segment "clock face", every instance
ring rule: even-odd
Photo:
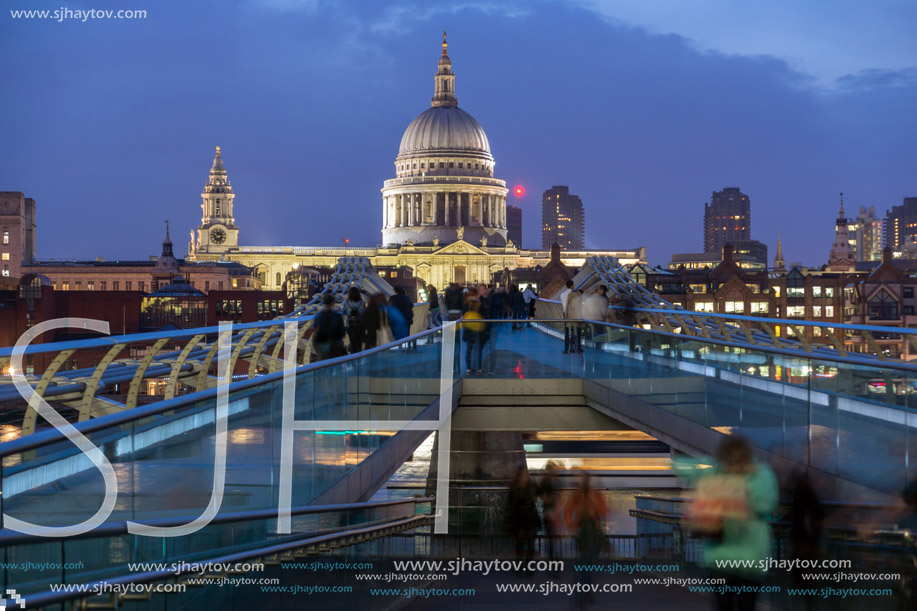
[[[224,231],[219,228],[214,228],[210,233],[210,238],[213,243],[218,244],[222,244],[226,239],[226,235]]]

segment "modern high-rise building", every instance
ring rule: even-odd
[[[542,248],[548,251],[555,242],[564,250],[581,250],[585,248],[585,233],[584,210],[582,202],[579,196],[569,194],[569,186],[554,186],[543,193],[542,210]]]
[[[522,211],[521,207],[511,205],[507,204],[506,208],[507,220],[507,238],[512,241],[517,248],[522,248]]]
[[[902,251],[908,246],[908,238],[917,238],[917,197],[905,197],[901,206],[895,206],[886,213],[885,234],[886,245],[897,251]]]
[[[720,253],[726,243],[751,240],[750,217],[750,202],[748,196],[742,193],[738,187],[728,187],[719,192],[713,192],[711,202],[705,203],[704,222],[704,252]]]
[[[861,206],[857,217],[849,220],[848,229],[848,234],[856,262],[869,261],[881,261],[883,248],[882,241],[882,220],[876,217],[875,206],[870,206],[867,211],[866,206]]]

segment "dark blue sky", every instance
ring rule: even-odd
[[[713,190],[737,185],[752,198],[752,237],[767,243],[772,257],[779,232],[787,260],[822,265],[831,246],[839,192],[844,190],[848,213],[872,203],[880,213],[917,192],[917,48],[912,39],[917,4],[905,2],[769,2],[767,10],[725,0],[686,4],[675,0],[642,3],[607,0],[568,2],[322,2],[318,0],[231,1],[100,0],[67,4],[69,8],[147,9],[148,19],[56,23],[1,15],[3,97],[0,190],[19,190],[38,201],[40,258],[134,258],[158,252],[166,217],[171,221],[179,255],[200,217],[200,194],[218,143],[236,194],[235,214],[243,245],[338,245],[345,236],[355,244],[379,243],[381,181],[392,176],[402,131],[429,103],[442,29],[448,30],[460,106],[475,116],[488,133],[499,178],[525,186],[525,246],[539,245],[540,192],[554,184],[567,184],[584,199],[588,248],[647,247],[650,262],[665,264],[672,253],[702,251],[702,208]],[[13,0],[8,8],[59,8],[64,2]]]

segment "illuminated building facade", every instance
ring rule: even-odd
[[[554,187],[563,191],[563,212],[552,216],[552,231],[543,250],[521,250],[521,210],[511,218],[505,181],[494,177],[494,161],[486,134],[477,121],[458,106],[452,65],[444,38],[434,79],[435,89],[431,105],[412,121],[403,134],[395,161],[395,177],[382,183],[382,245],[365,247],[289,246],[240,246],[234,214],[234,196],[219,150],[215,158],[202,197],[203,218],[188,245],[188,260],[236,262],[254,270],[264,290],[281,290],[292,271],[304,268],[334,268],[341,256],[367,257],[376,270],[412,269],[414,278],[441,289],[449,283],[491,283],[496,278],[512,277],[513,270],[542,268],[551,262],[550,245],[556,240],[563,250],[561,258],[565,266],[580,267],[590,255],[616,256],[623,264],[646,262],[646,248],[584,251],[583,203],[565,187]]]

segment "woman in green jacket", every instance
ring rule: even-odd
[[[726,500],[731,507],[724,512],[718,529],[707,533],[702,563],[713,575],[726,580],[725,587],[717,595],[717,608],[721,610],[753,611],[759,589],[766,575],[766,559],[772,555],[771,535],[767,519],[778,504],[778,485],[774,473],[766,464],[756,461],[747,442],[740,437],[730,436],[723,440],[717,450],[715,459],[677,459],[674,464],[676,475],[690,482],[697,482],[704,478],[715,478],[729,486],[736,498]],[[699,504],[705,500],[701,494],[695,502]]]

